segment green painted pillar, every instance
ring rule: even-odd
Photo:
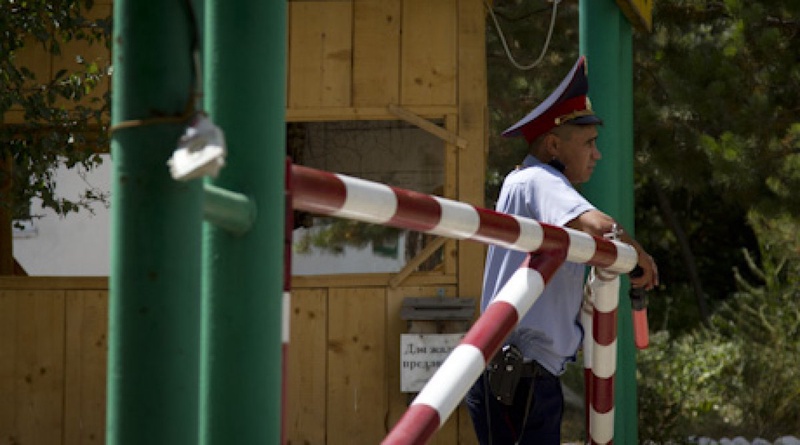
[[[226,165],[212,185],[247,196],[255,205],[257,216],[248,231],[236,234],[210,223],[204,228],[203,287],[203,358],[201,368],[201,444],[249,443],[278,444],[281,436],[281,382],[282,340],[281,336],[283,279],[285,134],[286,1],[243,1],[205,0],[204,66],[206,107],[213,121],[224,131],[228,150]]]
[[[116,0],[114,6],[114,59],[112,124],[116,126],[111,145],[113,164],[111,218],[111,254],[107,388],[107,444],[197,444],[199,360],[201,244],[202,224],[202,182],[179,183],[171,179],[167,163],[186,124],[180,121],[193,92],[192,53],[192,28],[186,2],[177,0]]]
[[[596,113],[604,119],[604,125],[600,130],[598,143],[603,156],[591,180],[583,189],[586,196],[602,210],[612,215],[629,230],[634,230],[633,207],[633,176],[632,27],[619,8],[613,0],[580,0],[580,52],[587,56],[591,100]],[[636,372],[636,350],[634,344],[630,300],[628,296],[629,282],[625,278],[621,288],[618,323],[618,359],[615,383],[615,444],[638,444],[638,426]]]

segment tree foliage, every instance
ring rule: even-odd
[[[655,3],[653,34],[634,35],[635,114],[636,234],[659,261],[664,287],[653,295],[655,325],[683,332],[707,321],[716,306],[737,290],[732,268],[747,269],[742,247],[757,254],[757,239],[747,217],[751,210],[768,216],[797,214],[798,200],[791,191],[798,187],[798,130],[796,120],[800,78],[798,32],[798,5],[775,1],[763,2],[681,0]],[[487,175],[487,205],[492,205],[504,175],[525,156],[524,142],[499,138],[500,133],[549,94],[578,55],[578,16],[576,3],[562,2],[548,52],[538,67],[526,72],[514,68],[509,62],[491,19],[487,19],[487,45],[491,128]],[[532,2],[509,0],[495,2],[493,6],[512,54],[525,63],[536,58],[548,34],[550,6]],[[590,65],[604,62],[591,59]]]
[[[736,289],[731,269],[746,265],[740,248],[756,249],[756,240],[747,216],[753,212],[769,218],[797,214],[800,202],[792,192],[800,183],[797,107],[800,83],[798,35],[800,4],[774,1],[755,2],[682,0],[656,3],[654,34],[636,39],[635,90],[637,198],[639,223],[664,265],[663,270],[667,283],[681,283],[683,275],[703,282],[694,289],[711,297],[711,303],[723,300]],[[796,226],[796,218],[788,218],[786,222]],[[694,272],[687,258],[696,260]],[[679,257],[669,252],[683,252]],[[686,241],[681,245],[680,232]]]
[[[395,228],[374,224],[366,224],[354,220],[333,218],[317,218],[317,224],[322,228],[310,231],[300,238],[299,242],[295,246],[295,251],[299,253],[310,253],[314,248],[336,255],[342,255],[347,247],[359,249],[389,243],[396,243],[400,230]]]
[[[654,35],[637,41],[636,70],[637,212],[655,217],[645,227],[646,243],[657,246],[668,283],[665,300],[673,305],[680,296],[673,285],[679,275],[690,276],[686,257],[695,259],[695,273],[713,304],[705,328],[691,330],[694,324],[663,323],[673,331],[672,341],[658,342],[641,355],[640,404],[645,434],[654,439],[686,438],[688,434],[774,436],[800,432],[798,372],[800,314],[796,308],[800,250],[798,235],[798,199],[792,192],[800,180],[797,106],[800,102],[799,4],[786,2],[684,1],[656,2]],[[650,314],[668,314],[671,309],[662,305]],[[684,245],[675,233],[683,229]],[[673,313],[672,320],[690,312]]]
[[[736,275],[740,290],[718,307],[711,319],[710,327],[677,337],[670,341],[667,332],[663,331],[655,336],[651,348],[642,353],[639,360],[640,388],[639,394],[642,437],[661,443],[697,435],[716,437],[738,435],[773,438],[789,434],[800,434],[800,372],[796,366],[800,351],[800,310],[797,306],[800,265],[800,234],[783,218],[767,218],[760,216],[751,216],[750,222],[758,234],[761,261],[758,265],[750,255],[746,254],[752,278],[748,281],[738,269]]]
[[[3,182],[13,184],[13,188],[2,200],[4,206],[10,207],[14,218],[30,218],[30,203],[33,198],[40,198],[43,207],[51,208],[62,215],[84,208],[88,210],[91,202],[105,199],[104,193],[90,188],[76,200],[59,197],[55,192],[54,173],[61,164],[70,167],[79,165],[88,170],[102,162],[99,152],[107,150],[107,128],[109,108],[109,96],[100,97],[92,94],[109,73],[110,67],[99,65],[96,61],[84,59],[81,54],[68,54],[75,60],[74,69],[63,68],[54,73],[44,72],[32,63],[43,58],[29,55],[62,56],[62,48],[78,41],[96,45],[110,45],[111,18],[89,19],[86,12],[94,6],[91,0],[73,0],[49,2],[39,0],[25,1],[10,1],[0,2],[0,29],[3,35],[0,53],[0,115],[5,115],[9,110],[24,114],[23,123],[5,123],[0,126],[0,145],[3,151]]]
[[[680,444],[693,434],[776,437],[800,432],[800,394],[796,364],[800,354],[800,317],[796,308],[800,258],[800,200],[794,192],[800,185],[800,114],[800,2],[721,0],[672,0],[655,2],[653,34],[634,34],[634,135],[637,238],[656,256],[664,285],[650,296],[650,325],[659,332],[652,337],[650,348],[639,355],[640,438]],[[496,136],[551,92],[577,55],[577,13],[569,3],[560,10],[549,54],[537,69],[525,72],[510,67],[496,34],[487,33],[491,130],[487,177],[487,199],[491,204],[504,174],[522,159],[526,148]],[[510,44],[518,57],[535,58],[548,30],[547,9],[537,3],[508,0],[493,3]]]
[[[528,146],[519,138],[503,138],[500,134],[545,99],[558,84],[574,63],[578,56],[578,2],[562,2],[557,5],[557,14],[551,33],[550,28],[553,4],[518,0],[494,1],[491,11],[497,19],[497,27],[491,15],[487,16],[487,74],[490,126],[486,178],[486,207],[493,207],[505,175],[523,160]],[[521,65],[528,67],[539,61],[534,67],[522,70],[514,66],[512,59]],[[502,43],[503,38],[507,42],[508,52]]]

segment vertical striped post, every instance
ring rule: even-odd
[[[589,425],[588,429],[590,444],[596,444],[600,445],[613,443],[614,431],[614,381],[617,363],[617,313],[619,297],[620,280],[618,274],[609,274],[603,271],[593,268],[590,275],[588,284],[594,303],[594,310],[592,315],[591,330],[593,342],[590,355],[591,365],[591,378],[587,393],[587,403],[589,407]]]
[[[288,350],[290,338],[291,285],[292,266],[291,268],[294,219],[294,214],[292,208],[291,175],[291,159],[287,157],[285,169],[285,210],[284,245],[284,281],[282,311],[282,370],[281,374],[282,378],[281,417],[281,444],[286,443],[285,439],[286,429],[287,395]]]
[[[406,412],[381,444],[385,445],[425,444],[447,419],[483,371],[504,340],[539,297],[546,284],[565,260],[565,250],[554,250],[546,253],[529,255],[526,260],[495,297],[461,342],[452,352],[414,400]]]
[[[585,412],[585,431],[588,438],[590,427],[590,420],[592,393],[592,353],[594,349],[594,336],[590,335],[593,331],[594,299],[591,294],[591,290],[587,286],[586,291],[586,297],[584,301],[581,313],[581,322],[584,334],[583,341],[583,356],[584,376],[585,400],[584,404]]]

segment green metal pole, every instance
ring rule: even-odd
[[[196,444],[198,435],[198,363],[199,357],[201,244],[202,224],[202,182],[178,183],[170,177],[167,163],[185,126],[181,121],[193,92],[192,51],[192,27],[186,2],[177,0],[116,0],[114,10],[114,62],[112,123],[115,127],[112,140],[113,163],[111,219],[112,225],[109,318],[109,352],[107,377],[107,444]]]
[[[633,176],[632,27],[613,0],[580,0],[580,51],[587,56],[591,98],[596,111],[604,120],[605,124],[600,131],[599,144],[603,157],[591,181],[583,188],[586,196],[601,209],[612,215],[629,230],[634,230],[633,209]],[[617,369],[615,379],[615,444],[638,444],[636,368],[630,300],[627,295],[630,283],[623,279],[619,308]]]
[[[275,444],[281,441],[281,396],[283,260],[284,232],[285,108],[286,1],[241,1],[207,0],[205,8],[205,74],[206,106],[212,119],[224,131],[228,149],[226,164],[213,185],[250,196],[259,212],[249,231],[238,236],[212,224],[206,224],[204,231],[203,354],[201,369],[201,444],[255,443]]]

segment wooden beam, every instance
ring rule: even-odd
[[[393,276],[389,281],[389,287],[393,289],[398,287],[402,282],[424,262],[440,248],[445,244],[448,239],[444,237],[436,237],[427,245],[423,249],[423,250],[408,262],[403,269]]]
[[[439,138],[460,148],[465,149],[468,144],[467,140],[427,120],[400,106],[393,104],[389,104],[388,109],[391,113],[404,120],[422,129]]]
[[[616,0],[617,5],[619,6],[623,13],[635,28],[643,32],[648,33],[652,32],[652,13],[655,0]]]
[[[353,287],[355,282],[364,287],[387,287],[389,281],[394,275],[385,273],[367,273],[363,274],[321,275],[296,275],[292,277],[292,290],[320,288],[332,288]],[[411,275],[403,284],[405,286],[425,286],[438,287],[457,284],[457,277],[454,275],[446,275],[438,272],[419,272]]]
[[[6,276],[0,278],[0,290],[108,290],[108,277],[77,277],[55,276]]]
[[[362,120],[396,120],[397,116],[389,111],[387,107],[382,106],[378,107],[324,107],[302,108],[287,108],[286,113],[286,118],[287,122],[308,122],[331,121]],[[458,109],[454,106],[412,106],[405,108],[417,115],[426,119],[442,119],[446,116],[452,114],[457,114]]]

